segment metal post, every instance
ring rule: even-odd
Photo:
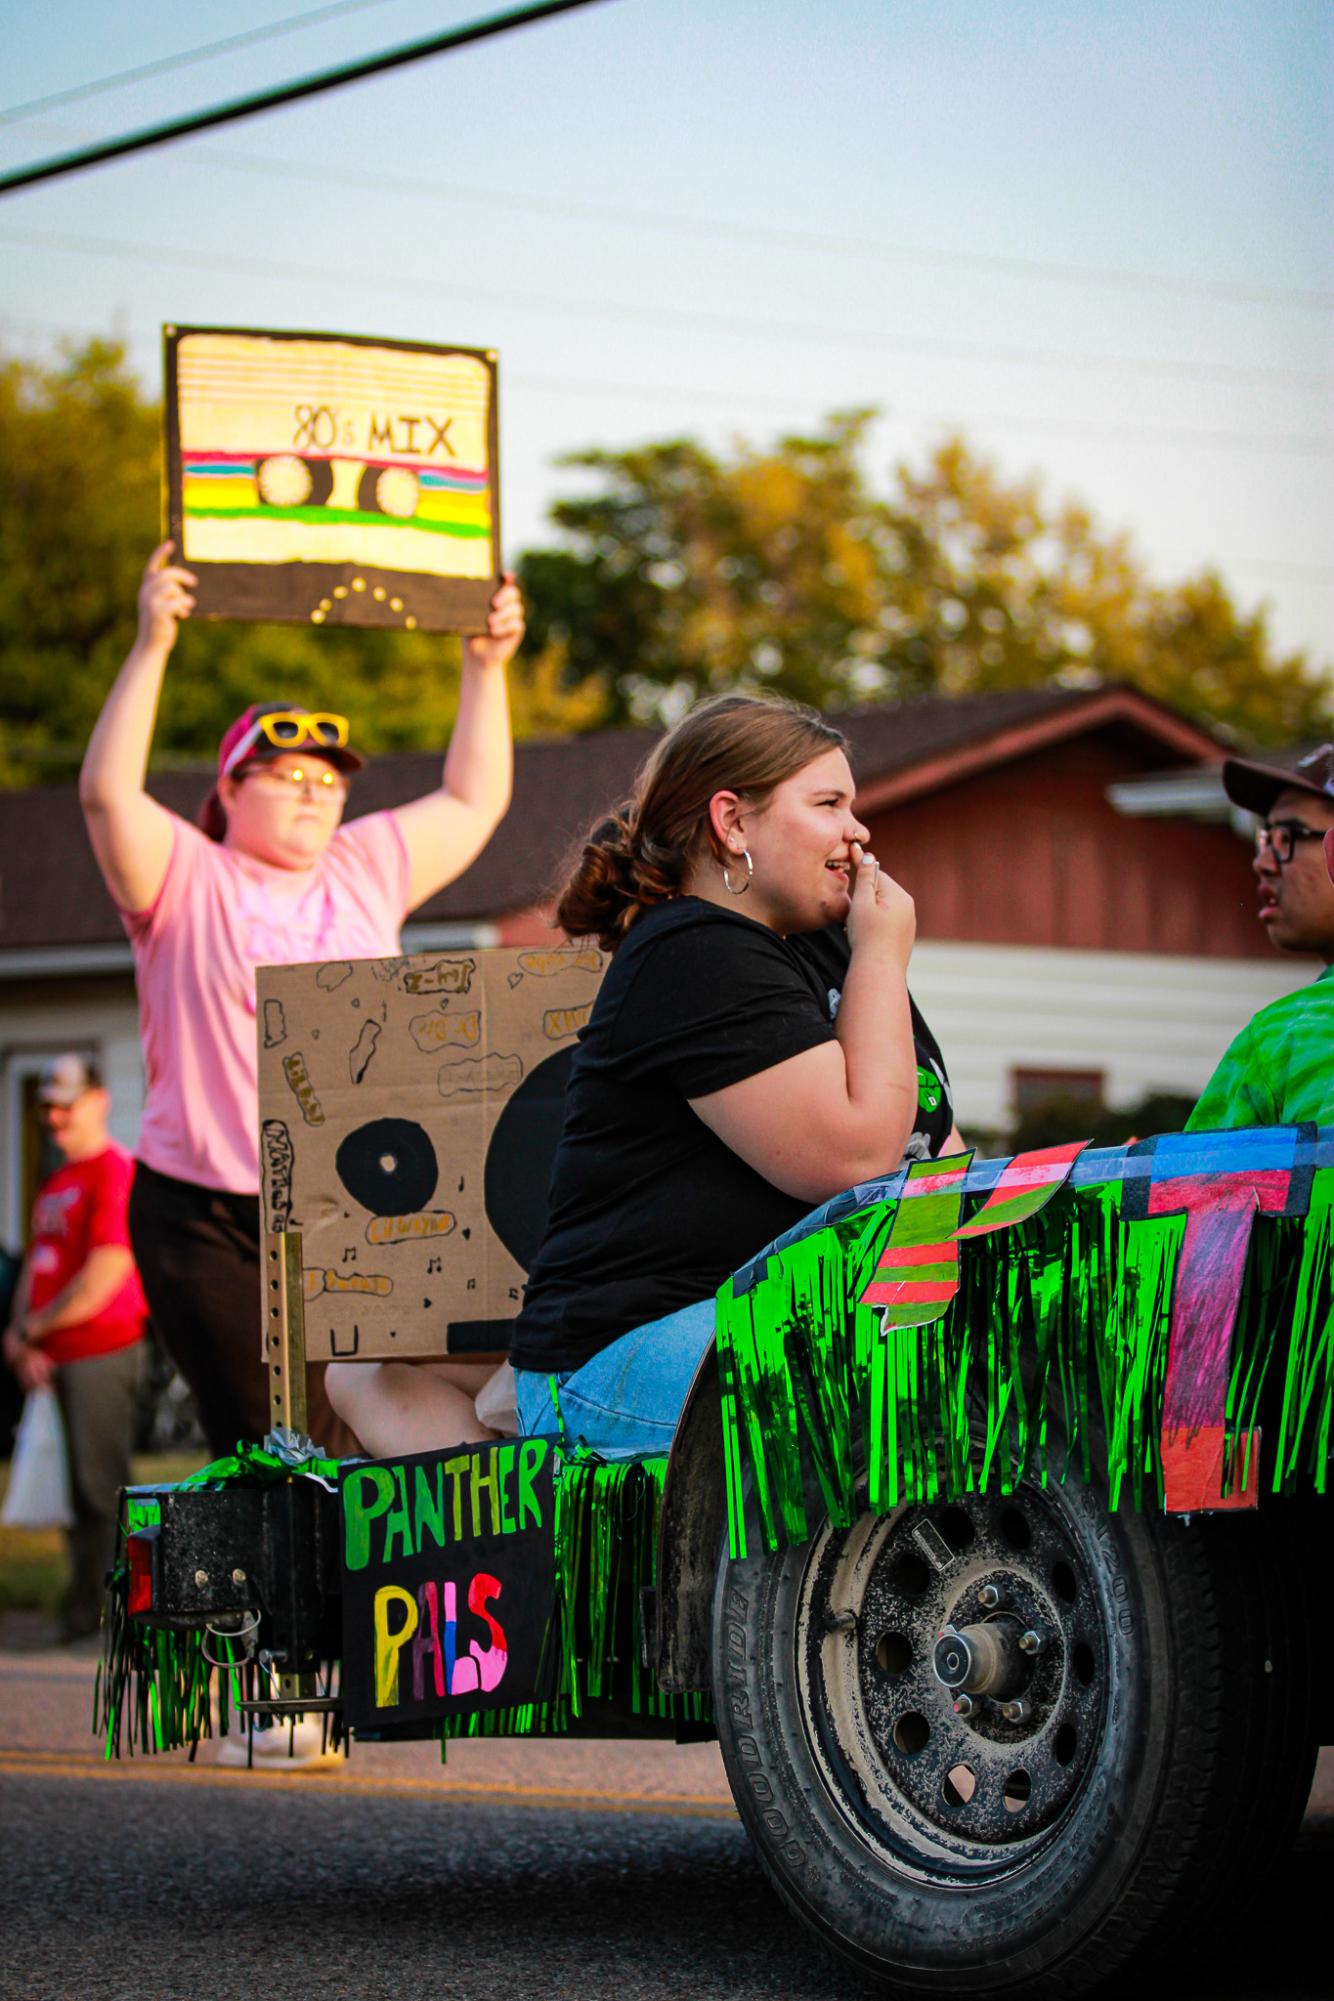
[[[308,1426],[306,1349],[305,1345],[301,1234],[297,1230],[266,1235],[266,1302],[264,1344],[269,1380],[270,1427],[304,1435]],[[297,1705],[316,1697],[318,1684],[315,1674],[278,1672],[278,1702],[270,1713],[284,1713],[278,1706]]]
[[[302,1239],[299,1231],[268,1234],[266,1241],[266,1299],[264,1349],[270,1385],[270,1426],[305,1434],[308,1424],[306,1366],[302,1280]]]

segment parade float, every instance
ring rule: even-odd
[[[1234,1923],[1300,1820],[1326,1713],[1317,1695],[1329,1648],[1327,1521],[1334,1387],[1334,1132],[1302,1127],[1152,1136],[1121,1148],[1067,1145],[1015,1158],[926,1160],[833,1199],[729,1280],[669,1457],[608,1463],[567,1434],[339,1464],[304,1434],[306,1360],[500,1355],[541,1224],[570,1053],[597,987],[601,954],[570,950],[494,950],[262,972],[258,994],[267,1301],[261,1339],[273,1397],[271,1435],[175,1486],[131,1490],[109,1598],[97,1717],[109,1757],[197,1746],[210,1735],[315,1713],[339,1742],[486,1736],[718,1737],[739,1813],[775,1886],[800,1919],[870,1982],[900,1993],[1077,1993],[1136,1952],[1162,1962]]]

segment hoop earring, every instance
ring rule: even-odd
[[[746,878],[737,886],[731,882],[728,865],[724,863],[722,873],[725,888],[730,895],[737,896],[745,894],[749,887],[754,872],[752,859],[748,850],[743,850],[742,854],[746,867]]]

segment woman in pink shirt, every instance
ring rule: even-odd
[[[220,1455],[268,1430],[267,1386],[260,1359],[260,1319],[255,966],[394,954],[404,915],[464,871],[484,846],[509,802],[513,762],[505,671],[525,629],[520,592],[508,576],[492,600],[487,633],[464,642],[459,710],[439,788],[405,806],[341,824],[350,778],[361,766],[341,717],[314,717],[277,700],[253,704],[229,729],[220,745],[217,785],[196,828],[159,805],[145,790],[145,774],[163,672],[182,618],[193,610],[192,574],[170,561],[171,543],[153,552],[140,590],[138,636],[99,717],[84,760],[79,792],[94,852],[133,943],[148,1087],[130,1207],[131,1238],[153,1323],[197,1399],[211,1450]],[[321,1369],[310,1369],[310,1431],[327,1451],[351,1450],[355,1442],[329,1409]],[[460,1391],[472,1394],[490,1371],[460,1364]]]

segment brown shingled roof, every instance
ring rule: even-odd
[[[988,761],[988,744],[1001,758],[1019,753],[1028,734],[1074,734],[1112,722],[1136,728],[1179,762],[1222,757],[1214,740],[1176,713],[1129,689],[1044,689],[862,709],[833,718],[846,731],[862,792],[874,796],[919,768],[927,783],[945,782],[951,765],[962,771]],[[514,803],[492,842],[467,872],[413,915],[420,921],[486,920],[545,901],[570,847],[602,811],[625,795],[656,736],[648,730],[619,730],[517,746]],[[0,794],[0,950],[116,943],[124,934],[96,869],[72,785]],[[406,753],[375,758],[357,782],[353,796],[355,815],[404,803],[437,785],[441,760],[432,753]],[[212,780],[205,771],[154,774],[149,789],[169,809],[193,820]]]

